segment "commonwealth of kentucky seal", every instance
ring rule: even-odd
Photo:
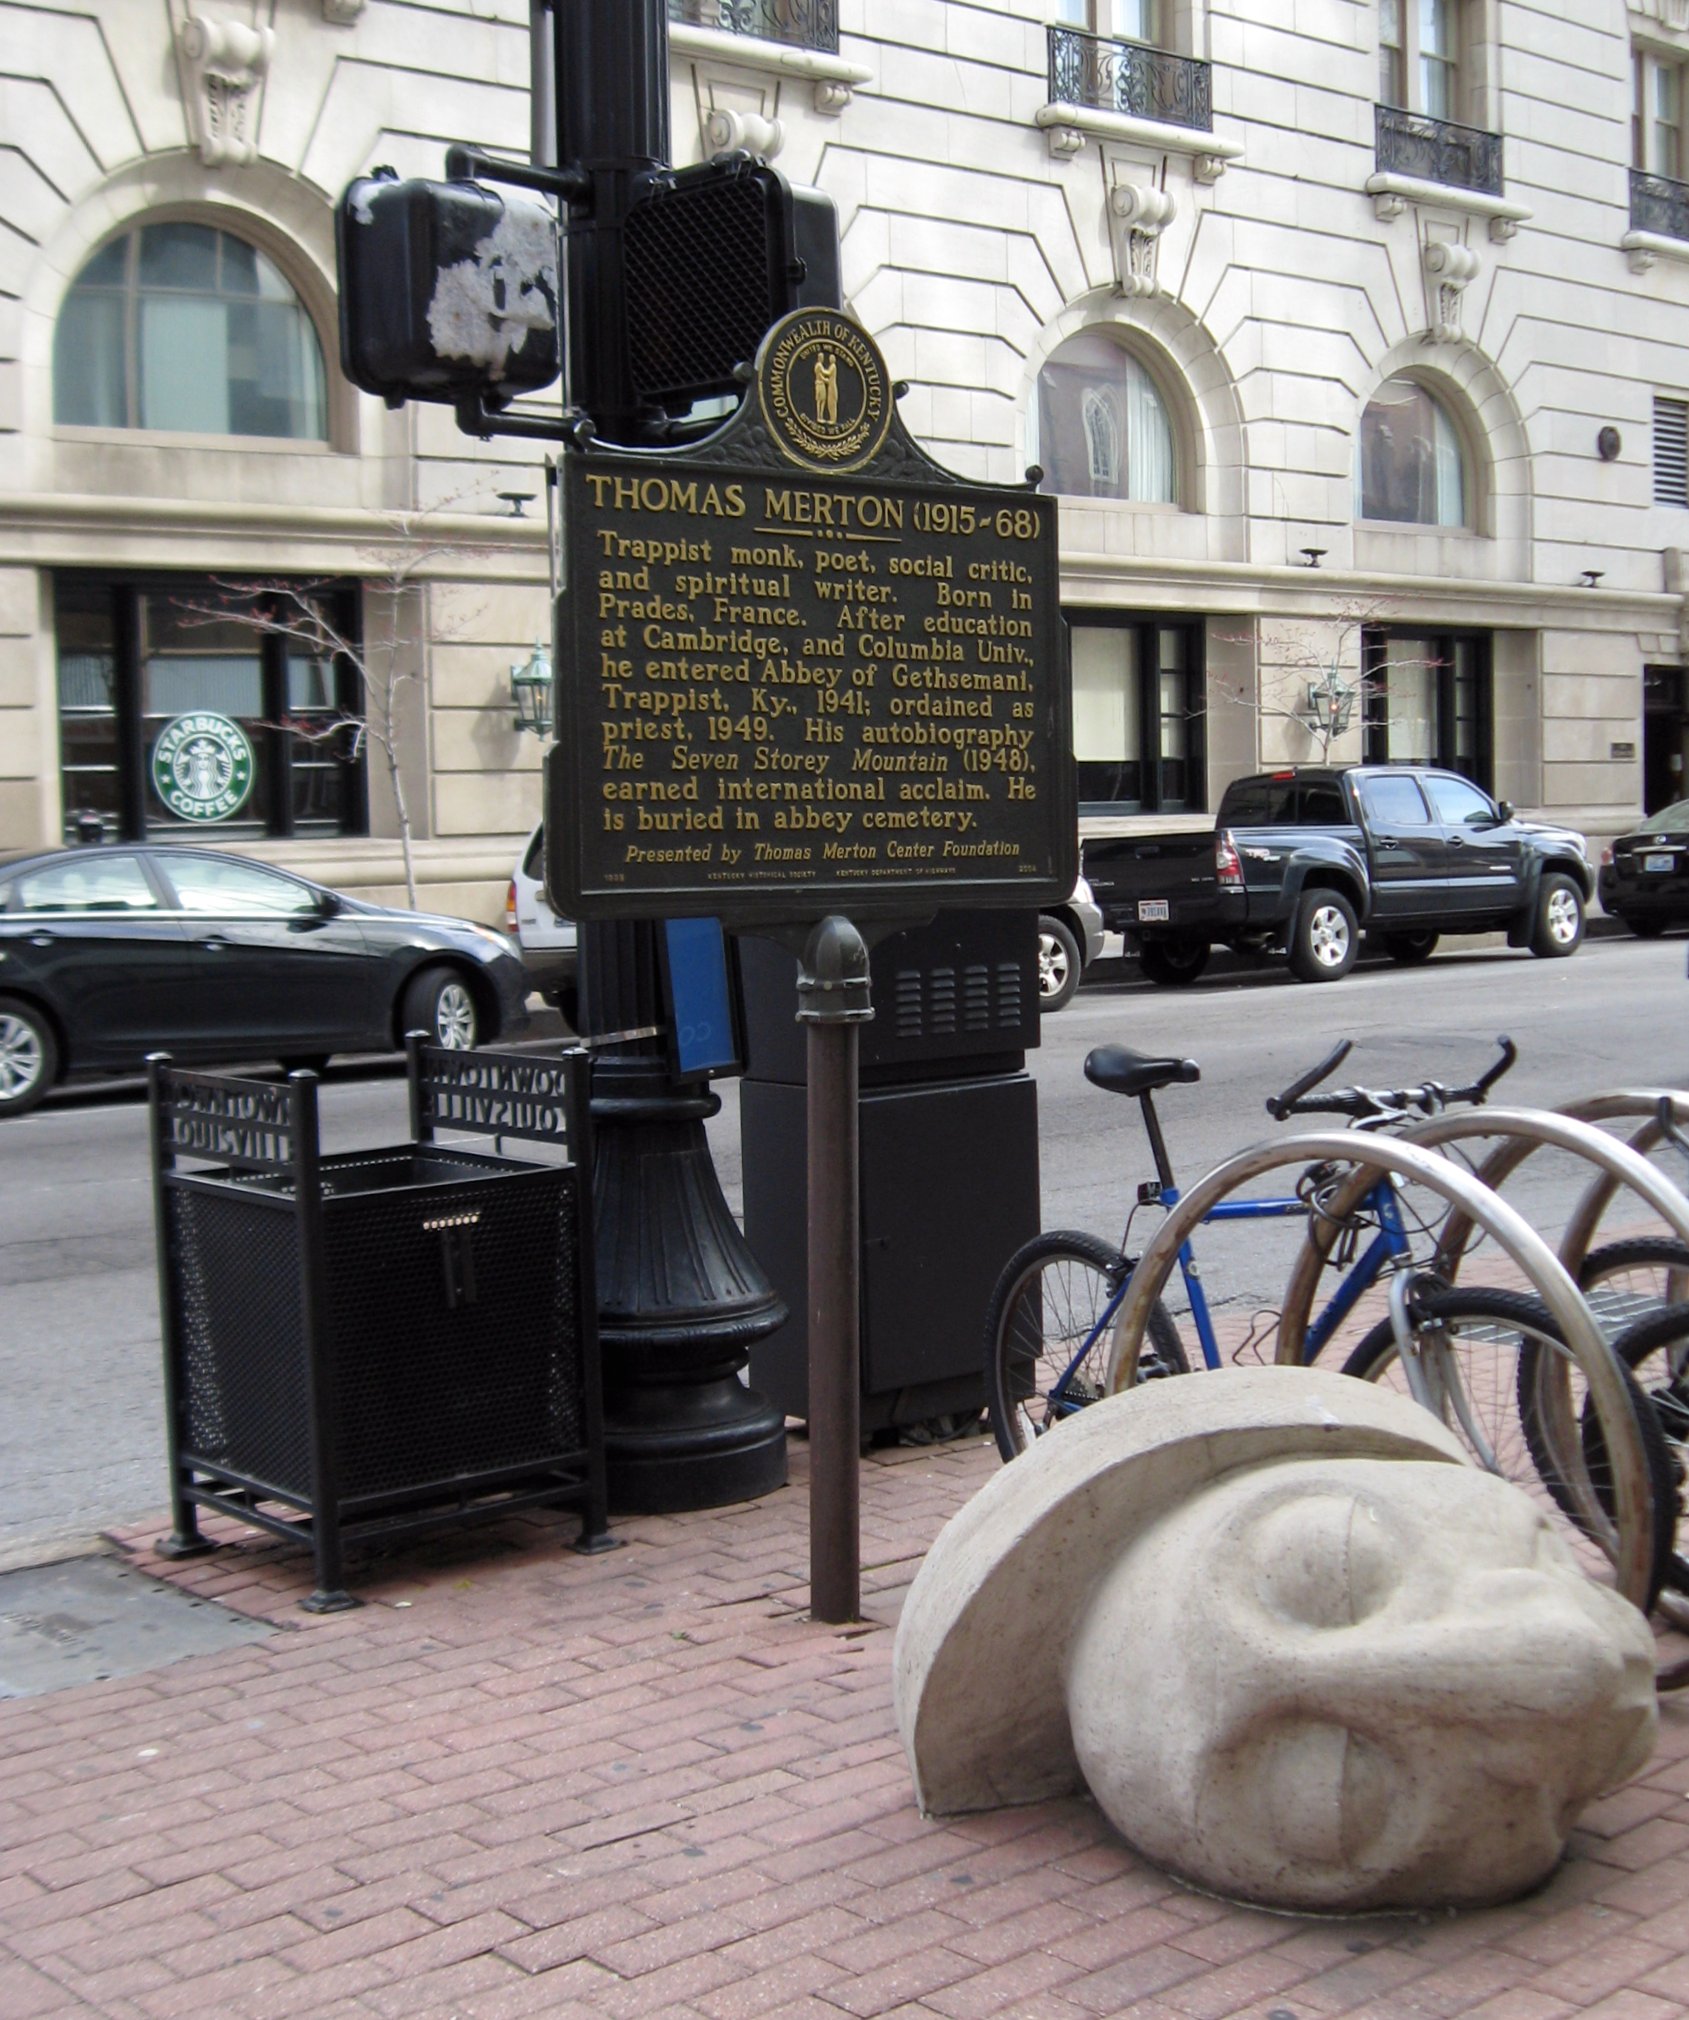
[[[165,807],[179,818],[200,823],[223,820],[238,812],[250,794],[254,775],[254,755],[248,738],[236,722],[218,713],[192,712],[176,716],[166,723],[151,749],[151,783]]]
[[[891,416],[891,390],[883,359],[868,334],[842,313],[825,308],[795,311],[771,328],[758,357],[759,388],[765,416],[778,447],[793,463],[825,472],[852,472],[871,460],[883,444]]]

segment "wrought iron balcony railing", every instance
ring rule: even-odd
[[[1108,39],[1075,28],[1052,26],[1047,30],[1050,102],[1092,108],[1204,131],[1212,131],[1210,67],[1206,62],[1132,42]]]
[[[1376,106],[1376,169],[1450,187],[1499,196],[1503,191],[1501,135],[1381,104]]]
[[[1689,183],[1632,168],[1630,172],[1630,229],[1681,240],[1689,240]]]
[[[837,54],[839,45],[838,0],[667,0],[670,20],[807,49]]]

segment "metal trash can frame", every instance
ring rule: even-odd
[[[207,1551],[196,1510],[207,1507],[311,1546],[317,1578],[305,1608],[324,1612],[358,1604],[343,1588],[343,1546],[490,1519],[530,1505],[580,1507],[579,1550],[608,1548],[591,1198],[592,1155],[586,1051],[546,1059],[509,1052],[448,1050],[407,1039],[411,1142],[323,1156],[319,1143],[317,1075],[299,1071],[280,1084],[176,1070],[163,1055],[148,1060],[149,1102],[173,1531],[157,1548],[170,1558]],[[520,1160],[501,1154],[511,1136],[565,1149],[567,1163]],[[440,1128],[493,1137],[496,1154],[437,1141]]]

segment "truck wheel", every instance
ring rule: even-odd
[[[1439,943],[1440,935],[1434,931],[1413,932],[1402,931],[1387,933],[1382,936],[1382,946],[1389,958],[1399,965],[1409,966],[1419,965],[1429,960]]]
[[[1049,915],[1040,915],[1038,921],[1038,984],[1040,1012],[1049,1013],[1064,1008],[1078,989],[1082,967],[1079,948],[1073,933],[1061,920]]]
[[[1325,982],[1343,978],[1353,965],[1359,948],[1356,915],[1348,900],[1332,889],[1315,889],[1301,899],[1291,935],[1289,966],[1298,979],[1308,982]]]
[[[1192,984],[1207,967],[1211,951],[1209,943],[1186,940],[1148,940],[1140,945],[1138,958],[1141,971],[1151,982],[1164,986],[1178,986]]]
[[[1530,944],[1531,953],[1542,958],[1561,958],[1571,955],[1581,943],[1584,931],[1583,897],[1574,881],[1564,873],[1551,872],[1543,874],[1538,893]]]

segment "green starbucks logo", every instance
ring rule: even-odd
[[[252,789],[255,759],[250,742],[238,724],[220,713],[194,712],[174,717],[164,726],[153,747],[151,757],[152,782],[160,800],[171,813],[189,822],[213,822],[231,817],[244,805]]]

